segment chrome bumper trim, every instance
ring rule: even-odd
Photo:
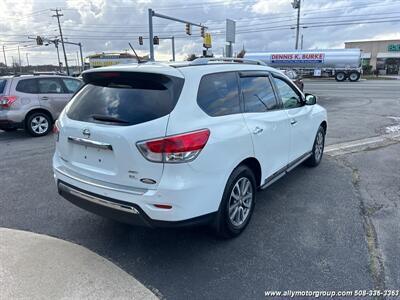
[[[79,178],[77,175],[73,175],[71,171],[66,171],[65,168],[54,168],[54,172],[56,173],[57,172],[64,176],[77,181],[84,184],[90,185],[96,187],[114,191],[119,192],[136,195],[141,195],[145,194],[148,190],[147,189],[143,189],[127,187],[122,187],[118,185],[109,183],[104,183],[98,180],[92,179],[85,176],[79,175]]]
[[[122,211],[134,214],[139,214],[138,210],[132,206],[117,203],[113,202],[90,195],[63,184],[64,183],[59,183],[61,189],[65,190],[71,194],[75,196],[86,200],[99,205]]]
[[[100,142],[82,138],[74,137],[69,136],[68,139],[69,142],[73,143],[90,147],[98,148],[112,151],[113,149],[111,144]]]

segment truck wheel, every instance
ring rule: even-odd
[[[348,81],[354,82],[359,80],[360,78],[360,73],[356,71],[354,71],[350,73],[348,79],[350,80]]]
[[[345,80],[346,80],[346,74],[343,72],[337,72],[335,75],[335,80],[339,82],[341,82]]]

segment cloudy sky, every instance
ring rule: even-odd
[[[295,42],[296,11],[291,6],[291,0],[208,0],[202,1],[188,0],[184,1],[176,0],[0,0],[0,47],[4,45],[8,65],[14,60],[18,61],[18,45],[20,46],[22,65],[26,65],[26,52],[28,55],[30,64],[57,63],[57,56],[54,46],[35,46],[34,41],[27,38],[39,35],[49,38],[57,37],[59,33],[56,18],[52,17],[53,13],[50,9],[61,8],[63,16],[60,20],[64,35],[68,41],[83,43],[84,55],[102,52],[123,51],[129,48],[130,41],[140,54],[148,54],[148,41],[142,47],[138,43],[138,36],[147,36],[148,28],[147,8],[151,8],[160,13],[206,25],[213,38],[213,52],[218,55],[222,54],[222,49],[225,43],[225,18],[236,20],[237,35],[234,51],[238,52],[244,46],[247,51],[278,50],[293,49]],[[370,39],[400,39],[400,0],[302,0],[301,19],[301,32],[304,37],[304,49],[323,48],[344,48],[344,41]],[[193,27],[193,35],[189,37],[185,33],[185,24],[154,18],[155,35],[176,37],[177,58],[182,59],[189,53],[201,54],[202,42],[199,29]],[[171,59],[171,45],[169,40],[165,40],[155,47],[156,60],[167,60]],[[68,45],[66,49],[71,66],[76,64],[76,46]],[[0,61],[5,61],[1,52]]]

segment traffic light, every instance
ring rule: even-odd
[[[153,44],[155,45],[159,45],[159,37],[158,36],[154,36],[153,39]]]
[[[201,27],[201,37],[203,37],[204,39],[205,35],[205,27]]]
[[[191,35],[191,24],[187,23],[186,24],[185,30],[187,35]]]
[[[43,38],[39,36],[38,37],[37,35],[36,40],[37,45],[43,45]]]
[[[139,36],[139,45],[143,45],[143,36]]]

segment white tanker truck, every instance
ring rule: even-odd
[[[246,53],[244,58],[261,60],[271,67],[282,69],[293,69],[304,75],[323,77],[329,77],[334,76],[337,81],[343,81],[347,79],[351,81],[358,81],[362,72],[361,63],[361,49],[331,49],[329,50],[312,50],[290,51],[262,52]]]

